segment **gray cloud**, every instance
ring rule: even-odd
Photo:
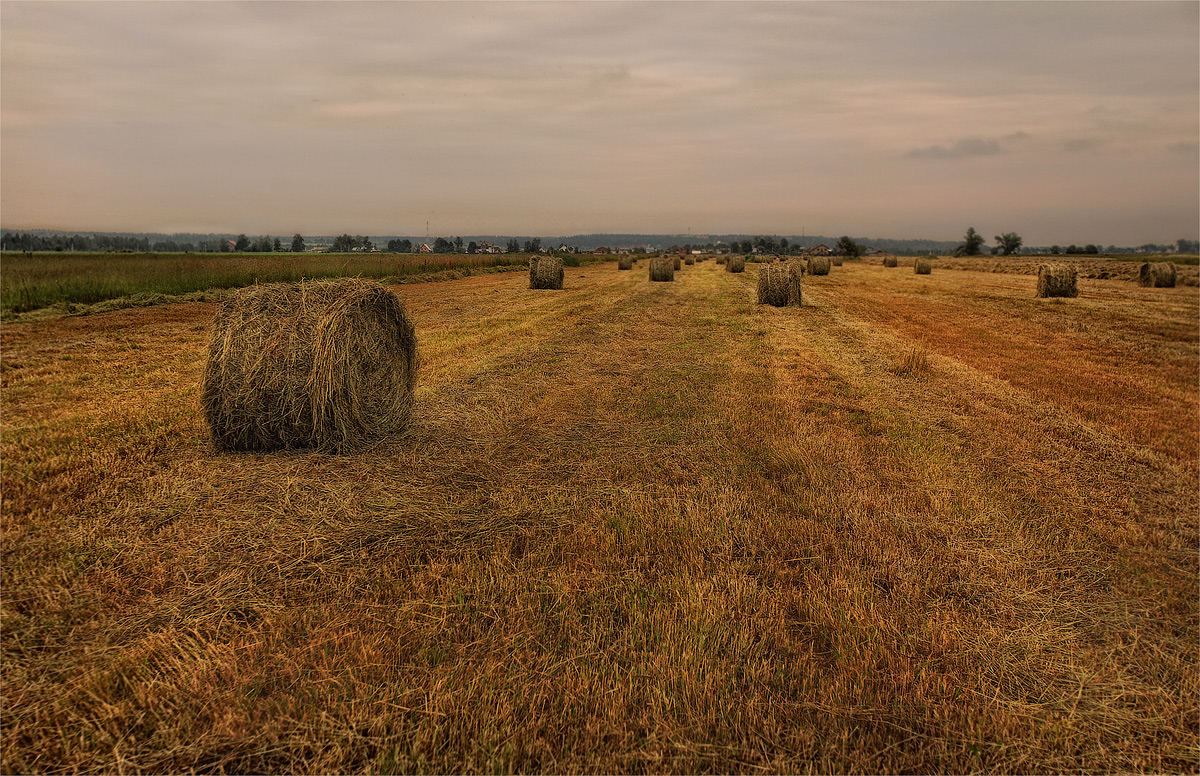
[[[977,156],[989,156],[1003,153],[1000,143],[996,140],[973,138],[959,140],[949,145],[933,145],[921,148],[913,148],[905,154],[908,158],[925,159],[956,159]]]

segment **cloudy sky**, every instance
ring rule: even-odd
[[[1129,245],[1197,238],[1200,226],[1200,4],[1157,2],[783,2],[454,2],[135,2],[0,2],[0,224],[7,228],[329,234],[435,234],[561,235],[594,232],[821,234],[957,240],[970,225],[986,236],[1016,230],[1028,245],[1086,243]]]

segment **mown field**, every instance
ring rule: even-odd
[[[1200,767],[1199,437],[1200,305],[1196,288],[1144,289],[1126,281],[1081,279],[1078,299],[1035,300],[1033,276],[848,264],[804,283],[804,308],[764,308],[753,303],[757,266],[732,276],[710,261],[680,270],[674,283],[648,283],[645,263],[626,273],[609,264],[567,269],[564,291],[530,291],[521,272],[395,287],[416,322],[422,365],[409,432],[356,456],[213,453],[197,404],[213,303],[195,302],[4,325],[0,352],[2,499],[0,771],[9,772],[1196,772]]]

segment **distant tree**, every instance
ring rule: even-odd
[[[273,251],[278,252],[282,251],[282,246],[281,242],[279,238],[275,238],[273,242]]]
[[[296,253],[305,252],[305,242],[301,235],[297,233],[292,239],[291,247],[291,251]]]
[[[535,238],[526,242],[524,246],[524,251],[530,253],[536,253],[540,251],[541,243],[540,238]]]
[[[1200,252],[1200,241],[1196,241],[1184,239],[1181,238],[1176,241],[1177,252],[1186,254],[1191,253],[1196,253]]]
[[[354,238],[347,234],[336,237],[330,249],[330,252],[339,253],[348,252],[352,251],[356,244]]]
[[[476,241],[470,241],[467,246],[467,254],[475,254],[478,247]]]
[[[781,251],[786,252],[789,246],[789,241],[785,238],[781,238],[779,242],[780,247]]]
[[[245,234],[240,234],[236,240],[234,248],[235,251],[246,251],[250,246],[250,241]]]
[[[454,239],[455,251],[459,253],[463,252],[463,240],[460,235]]]
[[[731,254],[739,254],[742,252],[741,243],[738,241],[733,241],[730,245],[730,250]]]
[[[1018,252],[1022,245],[1022,238],[1014,232],[1008,232],[994,237],[995,240],[1002,255],[1008,256]]]
[[[1083,253],[1095,255],[1100,253],[1099,248],[1096,244],[1087,244],[1082,250]]]
[[[410,239],[403,239],[398,242],[397,248],[399,252],[406,253],[411,253],[413,249],[413,245]]]
[[[1052,245],[1049,250],[1052,255],[1059,255],[1063,252],[1061,246],[1057,245]]]
[[[981,248],[986,240],[977,234],[973,227],[970,227],[965,235],[964,240],[954,251],[954,256],[974,256],[979,255]]]
[[[507,241],[506,246],[506,253],[516,253],[520,252],[520,244],[516,238],[512,238]]]
[[[432,248],[435,253],[449,253],[453,252],[454,246],[450,240],[441,237],[436,238]]]
[[[847,235],[843,235],[839,239],[835,249],[841,254],[852,257],[857,257],[862,254],[863,248]]]

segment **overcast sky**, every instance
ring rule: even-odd
[[[1198,2],[834,2],[499,3],[143,2],[50,3],[0,2],[0,224],[7,228],[383,235],[466,234],[562,235],[597,232],[816,234],[957,240],[970,225],[986,236],[1016,230],[1028,245],[1086,243],[1129,245],[1197,238],[1200,228],[1200,6]]]

